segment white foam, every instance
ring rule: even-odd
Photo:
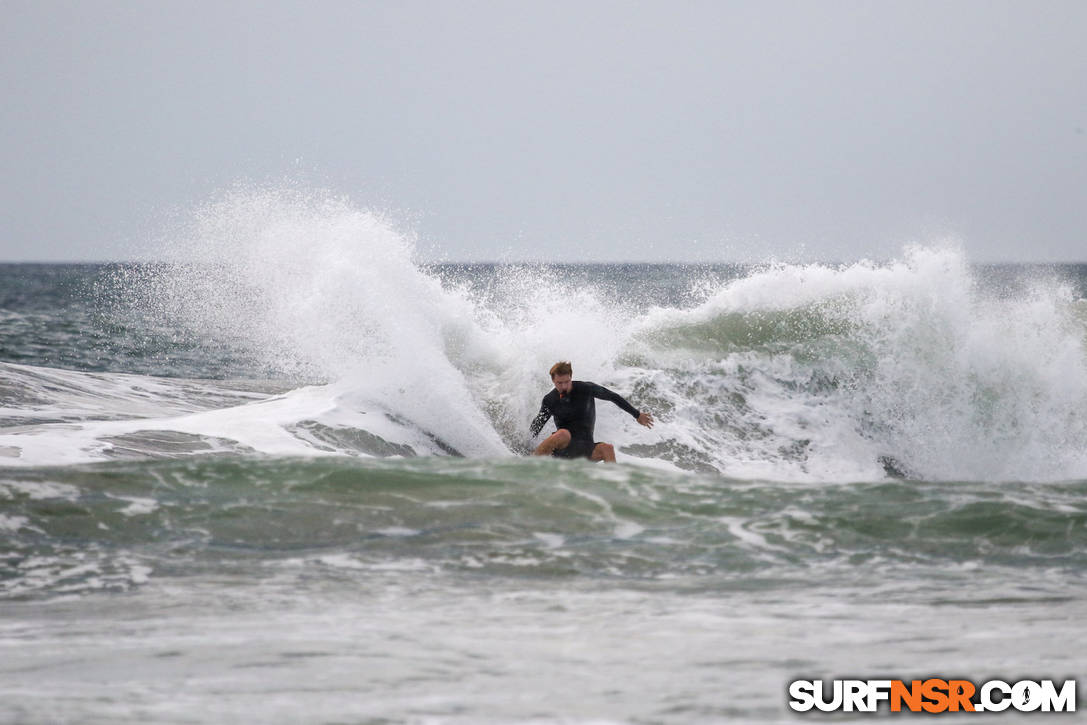
[[[0,514],[0,530],[9,533],[14,533],[28,524],[28,519],[25,517]]]
[[[550,549],[557,549],[562,547],[565,543],[565,539],[562,535],[544,532],[534,532],[533,536],[542,542]]]
[[[129,517],[141,515],[146,515],[152,513],[158,509],[159,505],[154,499],[138,497],[121,496],[113,497],[130,503],[118,512]]]
[[[389,537],[409,537],[418,535],[420,532],[419,530],[410,528],[393,526],[375,530],[376,533]]]
[[[33,500],[42,500],[54,498],[60,498],[74,500],[79,496],[79,490],[73,485],[51,482],[22,481],[10,479],[8,480],[0,480],[0,496],[7,498],[13,498],[17,495],[24,495]]]

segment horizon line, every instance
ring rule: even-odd
[[[593,265],[740,265],[749,266],[781,263],[790,264],[820,264],[835,265],[854,264],[866,261],[880,263],[894,261],[898,257],[860,257],[849,260],[835,259],[798,259],[784,256],[767,258],[758,261],[748,260],[600,260],[574,261],[533,259],[513,260],[476,260],[422,259],[412,260],[418,265],[482,265],[501,266],[524,265],[529,266],[548,265],[588,266]],[[177,264],[178,260],[152,259],[75,259],[53,260],[25,259],[0,259],[0,265],[112,265],[135,264]],[[1002,259],[978,261],[968,259],[969,264],[998,265],[1004,264],[1043,265],[1087,265],[1087,258],[1080,260],[1044,260]]]

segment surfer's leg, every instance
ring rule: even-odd
[[[540,443],[538,447],[534,451],[533,455],[540,456],[549,455],[558,450],[564,449],[569,445],[571,438],[569,431],[565,429],[560,429]]]
[[[597,443],[592,453],[591,458],[592,461],[616,462],[614,448],[611,444],[605,443]]]

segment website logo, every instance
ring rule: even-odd
[[[899,679],[874,679],[796,680],[789,684],[789,708],[798,712],[817,710],[825,712],[875,712],[885,705],[891,713],[1000,712],[1011,709],[1021,712],[1076,712],[1076,680],[1022,680],[1012,683],[996,679],[977,684],[969,680],[929,677],[906,681]]]

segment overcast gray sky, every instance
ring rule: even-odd
[[[417,233],[422,252],[451,260],[754,260],[775,257],[833,260],[891,256],[905,243],[957,237],[975,261],[1087,261],[1087,1],[753,2],[152,2],[0,0],[0,260],[99,260],[125,257],[183,212],[237,182],[309,184],[347,195],[360,206],[386,210]]]

